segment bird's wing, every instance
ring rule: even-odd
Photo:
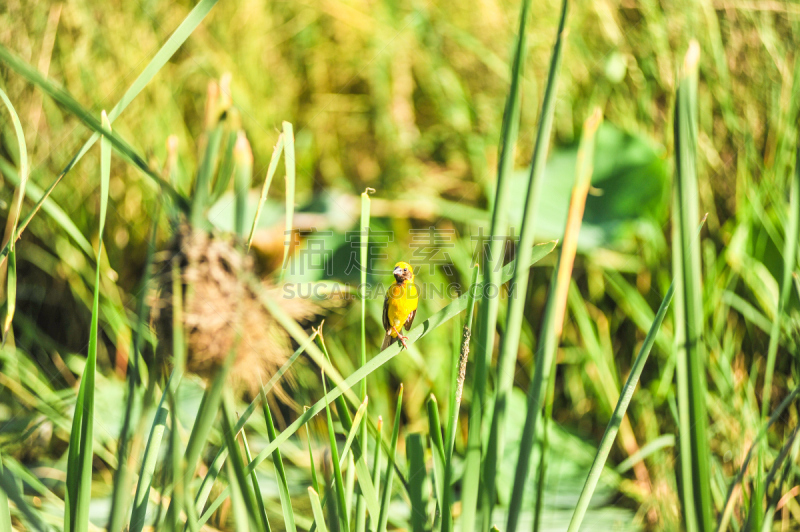
[[[405,329],[408,331],[411,327],[414,319],[416,315],[417,310],[415,308],[409,315],[405,323]]]
[[[388,290],[384,302],[382,316],[382,320],[385,331],[389,331],[391,328],[388,315],[389,297]]]

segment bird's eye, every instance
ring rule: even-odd
[[[408,268],[404,268],[404,272],[408,272]]]

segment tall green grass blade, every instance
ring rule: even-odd
[[[0,88],[0,97],[5,105],[11,117],[17,139],[19,155],[19,183],[14,195],[14,201],[9,211],[9,217],[6,222],[6,233],[9,239],[8,244],[9,248],[7,272],[6,313],[2,326],[2,344],[4,345],[12,323],[16,308],[17,286],[15,243],[17,239],[17,233],[22,203],[25,196],[29,174],[29,169],[27,149],[21,123],[14,107],[4,91]],[[0,265],[2,265],[2,259],[0,259]]]
[[[273,153],[268,168],[265,180],[262,187],[261,194],[250,232],[247,242],[247,249],[250,249],[260,216],[267,198],[268,192],[284,147],[284,137],[281,133],[273,150]]]
[[[339,463],[339,457],[330,406],[330,403],[326,401],[325,407],[328,432],[335,487],[338,518],[341,530],[345,532],[349,530],[349,526],[346,501],[345,496],[344,484]],[[328,396],[327,387],[325,380],[325,375],[323,372],[322,377],[323,388],[326,397]]]
[[[368,403],[368,398],[366,398],[359,407],[354,416],[352,422],[346,441],[341,453],[340,463],[340,467],[344,466],[346,456],[347,456],[351,446],[356,437],[358,431],[362,430],[362,421],[366,412]]]
[[[379,416],[376,425],[376,433],[375,437],[376,441],[373,457],[373,462],[372,477],[375,490],[379,492],[380,491],[381,469],[381,447],[380,442],[383,440],[381,436],[383,423],[382,416]],[[377,517],[374,515],[370,515],[372,522],[377,523]]]
[[[427,520],[426,501],[423,495],[423,489],[426,477],[425,461],[423,440],[421,435],[417,433],[413,433],[406,436],[406,450],[409,469],[408,473],[409,491],[408,495],[410,500],[412,528],[413,532],[423,532],[426,530]]]
[[[471,330],[474,312],[476,295],[481,288],[478,282],[480,274],[480,267],[476,264],[473,269],[473,274],[467,295],[467,314],[464,324],[459,354],[457,359],[453,361],[454,366],[453,371],[456,379],[451,410],[447,428],[444,479],[442,483],[443,491],[441,501],[442,522],[441,527],[442,532],[451,532],[453,527],[451,503],[452,494],[451,488],[453,473],[453,458],[458,421],[470,348]]]
[[[684,513],[684,523],[688,532],[711,530],[712,508],[707,429],[705,364],[706,356],[703,341],[703,316],[700,242],[693,237],[693,229],[699,218],[696,162],[697,152],[697,84],[700,49],[696,41],[692,41],[685,58],[683,75],[678,90],[675,112],[675,142],[677,175],[675,180],[673,239],[673,261],[676,278],[675,338],[678,348],[678,392],[681,495]]]
[[[296,532],[296,528],[288,482],[281,455],[280,450],[276,449],[272,456],[274,466],[278,475],[278,480],[279,492],[284,518],[284,522],[285,530],[289,532]],[[262,405],[267,426],[269,441],[273,441],[277,435],[268,402],[265,396],[262,399]]]
[[[505,416],[508,400],[513,384],[520,333],[524,316],[525,294],[528,284],[529,268],[517,268],[512,279],[509,291],[506,334],[502,337],[496,377],[498,381],[485,464],[485,489],[483,530],[490,528],[492,512],[495,502],[498,463],[505,450]],[[532,162],[518,251],[521,258],[520,263],[525,263],[531,251],[535,236],[536,218],[536,211],[549,145],[555,107],[555,100],[562,53],[562,36],[565,27],[567,14],[567,2],[563,1],[556,40],[550,64],[550,68],[537,133]]]
[[[271,529],[263,499],[262,492],[256,471],[250,471],[250,477],[253,487],[262,527],[265,532],[270,532]],[[241,433],[245,456],[247,463],[253,460],[244,429]]]
[[[484,284],[500,288],[500,275],[506,242],[504,236],[507,231],[507,216],[509,200],[509,174],[513,170],[514,156],[519,127],[522,75],[526,50],[526,36],[531,0],[523,0],[520,15],[519,26],[511,69],[511,82],[502,120],[496,190],[493,200],[492,217],[488,248],[489,253],[484,266]],[[468,441],[465,460],[466,466],[462,488],[462,513],[461,524],[463,532],[472,532],[476,523],[475,518],[481,481],[481,439],[488,374],[494,342],[499,305],[498,297],[482,299],[479,312],[479,336],[476,343],[477,357],[473,382],[473,399],[470,406]]]
[[[394,475],[394,468],[392,465],[396,455],[396,450],[399,433],[399,427],[402,408],[403,385],[401,384],[398,391],[395,416],[391,441],[389,452],[389,463],[387,465],[386,479],[381,498],[381,503],[378,521],[377,532],[385,532],[387,527],[389,506],[391,498],[392,487]]]
[[[107,210],[110,175],[111,143],[104,135],[101,141],[101,157],[100,172],[101,192],[98,247],[88,353],[76,403],[68,453],[65,516],[64,528],[72,532],[83,532],[88,530],[91,494],[93,447],[95,376],[96,370],[99,320],[100,268],[104,227]],[[106,113],[102,112],[103,129],[110,129]]]
[[[11,217],[7,222],[10,226],[10,231],[6,231],[10,236],[9,244],[13,250],[23,201],[30,172],[29,168],[27,148],[23,131],[19,117],[13,105],[5,92],[0,88],[0,96],[10,115],[17,140],[19,157],[19,183],[14,195],[14,202],[9,211]]]
[[[253,472],[247,470],[240,448],[236,441],[235,420],[232,395],[229,388],[223,395],[222,408],[223,432],[229,451],[229,458],[228,463],[234,474],[240,497],[251,525],[254,529],[258,530],[259,516],[258,505],[256,501],[256,495],[251,488],[248,476]],[[239,523],[243,521],[237,519]]]
[[[783,273],[778,304],[772,323],[768,348],[767,360],[762,395],[762,407],[761,412],[762,418],[766,418],[768,413],[772,389],[772,382],[781,332],[781,324],[791,292],[791,276],[797,265],[797,258],[798,240],[800,240],[800,141],[797,147],[795,168],[790,181],[790,200],[787,226],[783,252]]]
[[[364,497],[367,508],[373,515],[377,515],[379,506],[377,493],[375,489],[372,485],[370,472],[366,463],[366,456],[362,451],[363,446],[359,440],[358,432],[356,424],[350,415],[350,411],[343,395],[340,395],[335,398],[339,420],[344,430],[348,432],[348,439],[352,436],[356,445],[351,449],[356,460],[355,466],[358,477],[359,486]],[[322,333],[322,324],[318,330],[318,341],[326,361],[330,362],[331,359],[324,341],[324,336]],[[340,468],[344,463],[345,457],[343,452],[340,461]]]
[[[315,458],[313,452],[312,446],[311,435],[310,430],[306,424],[306,436],[310,467],[311,472],[312,484],[313,489],[318,493],[320,488],[319,489],[319,485],[316,467]],[[307,412],[308,407],[304,408],[304,412]]]
[[[17,286],[17,273],[16,252],[14,248],[11,248],[8,255],[8,261],[6,274],[7,276],[6,299],[6,314],[4,318],[2,333],[2,345],[5,345],[6,339],[11,327],[16,308]]]
[[[195,182],[192,196],[191,213],[191,222],[194,227],[204,227],[205,211],[209,205],[210,189],[212,177],[216,169],[223,132],[223,125],[220,123],[213,127],[208,133],[208,137],[203,158],[200,165]]]
[[[8,501],[8,496],[5,489],[0,489],[0,530],[11,530],[11,516]],[[5,473],[2,459],[2,455],[0,455],[0,478],[4,478]],[[1,485],[0,488],[4,488]]]
[[[568,282],[562,289],[563,293],[559,295],[559,286],[565,282],[562,278],[560,283],[552,283],[555,290],[548,298],[542,328],[542,338],[536,354],[536,364],[533,381],[529,390],[528,411],[520,447],[518,463],[508,512],[507,531],[515,532],[520,517],[522,496],[527,478],[531,450],[541,406],[543,384],[549,382],[549,376],[563,317],[558,314],[563,308],[559,301],[566,298]],[[553,49],[534,151],[519,245],[520,253],[526,253],[534,239],[536,207],[542,180],[553,119],[558,76],[561,67],[563,39],[568,11],[568,1],[563,0],[560,19],[555,45]],[[494,503],[495,477],[498,459],[504,447],[502,433],[505,405],[505,395],[513,384],[514,368],[525,296],[515,292],[509,298],[509,327],[503,343],[509,347],[501,349],[498,376],[501,383],[498,387],[498,405],[495,413],[487,455],[487,491],[490,498],[484,514],[484,529],[489,528],[492,507]],[[519,291],[527,287],[528,269],[520,268],[514,272],[516,278],[512,283],[512,290]],[[562,250],[561,258],[566,257]]]
[[[144,526],[155,467],[158,460],[160,447],[169,413],[163,404],[169,393],[165,390],[155,416],[144,452],[144,456],[134,497],[134,503],[129,528],[129,532],[141,532]],[[174,378],[174,372],[170,379]],[[168,382],[167,389],[170,387]]]
[[[238,136],[234,151],[235,169],[234,183],[235,199],[234,222],[235,231],[243,240],[245,237],[245,220],[247,209],[247,198],[252,177],[252,173],[253,157],[251,149],[244,132],[240,132]]]
[[[360,279],[361,285],[366,290],[367,276],[369,267],[368,260],[369,232],[371,211],[369,193],[375,190],[367,187],[361,195],[360,236],[360,262],[361,266]],[[361,351],[360,364],[363,368],[367,361],[366,350],[366,298],[361,296]],[[367,510],[365,497],[359,496],[356,511],[356,532],[364,532],[366,528],[366,514]],[[368,426],[364,422],[361,431],[362,456],[366,457],[368,450],[367,444],[368,436]],[[361,382],[360,389],[360,396],[363,401],[367,399],[367,383],[366,379]]]
[[[317,529],[320,532],[327,532],[327,527],[324,518],[324,514],[317,491],[313,487],[309,487],[308,491],[311,503],[314,518]]]
[[[210,385],[206,390],[202,398],[196,417],[194,421],[185,453],[183,469],[184,475],[183,485],[187,490],[195,473],[200,456],[205,445],[222,401],[222,394],[230,368],[234,359],[240,338],[238,334],[235,342],[225,362]],[[222,468],[222,461],[217,466],[217,472]],[[169,511],[174,511],[172,502]],[[195,510],[202,510],[202,504]],[[226,447],[226,452],[231,452]]]
[[[286,173],[285,180],[286,189],[285,192],[285,222],[284,233],[285,237],[284,248],[284,256],[279,278],[282,282],[287,267],[294,238],[293,233],[293,223],[295,196],[296,166],[293,125],[285,120],[283,126],[284,148],[284,160]]]
[[[251,527],[250,518],[246,504],[246,495],[243,494],[243,490],[247,488],[242,486],[241,482],[233,464],[233,460],[229,460],[226,464],[229,483],[232,494],[231,501],[232,513],[234,517],[235,530],[238,532],[248,532]],[[259,530],[256,526],[255,530]]]
[[[445,469],[445,451],[442,436],[440,418],[438,408],[438,404],[434,395],[431,393],[426,402],[429,425],[429,432],[431,441],[433,468],[433,473],[435,489],[434,493],[439,507],[443,508],[444,492],[446,489],[444,469]],[[409,475],[409,483],[411,482],[410,473]],[[412,513],[412,515],[412,525],[414,522]]]
[[[339,385],[330,391],[288,427],[278,434],[277,438],[264,448],[249,465],[249,471],[254,469],[273,452],[281,444],[294,434],[311,419],[325,408],[326,403],[335,400],[356,384],[385,364],[400,353],[402,345],[396,344],[386,349],[368,361],[366,366],[359,368]],[[471,298],[469,294],[466,293],[408,332],[409,343],[413,343],[445,323],[466,309]],[[530,262],[531,266],[550,253],[555,248],[555,242],[549,242],[536,245]],[[511,277],[514,265],[513,261],[502,269],[501,282],[507,282]],[[229,495],[230,491],[227,487],[213,503],[211,507],[218,507]],[[480,285],[475,293],[479,293],[483,289]]]

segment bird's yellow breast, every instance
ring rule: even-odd
[[[406,281],[402,285],[397,283],[391,285],[387,293],[388,303],[387,313],[390,324],[399,330],[405,323],[411,313],[417,308],[419,295],[417,287],[411,281]],[[394,338],[396,334],[393,329],[390,333]]]

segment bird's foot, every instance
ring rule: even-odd
[[[408,337],[401,334],[401,332],[395,327],[392,328],[397,335],[398,340],[400,341],[403,347],[403,348],[408,349],[408,347],[407,343]]]

